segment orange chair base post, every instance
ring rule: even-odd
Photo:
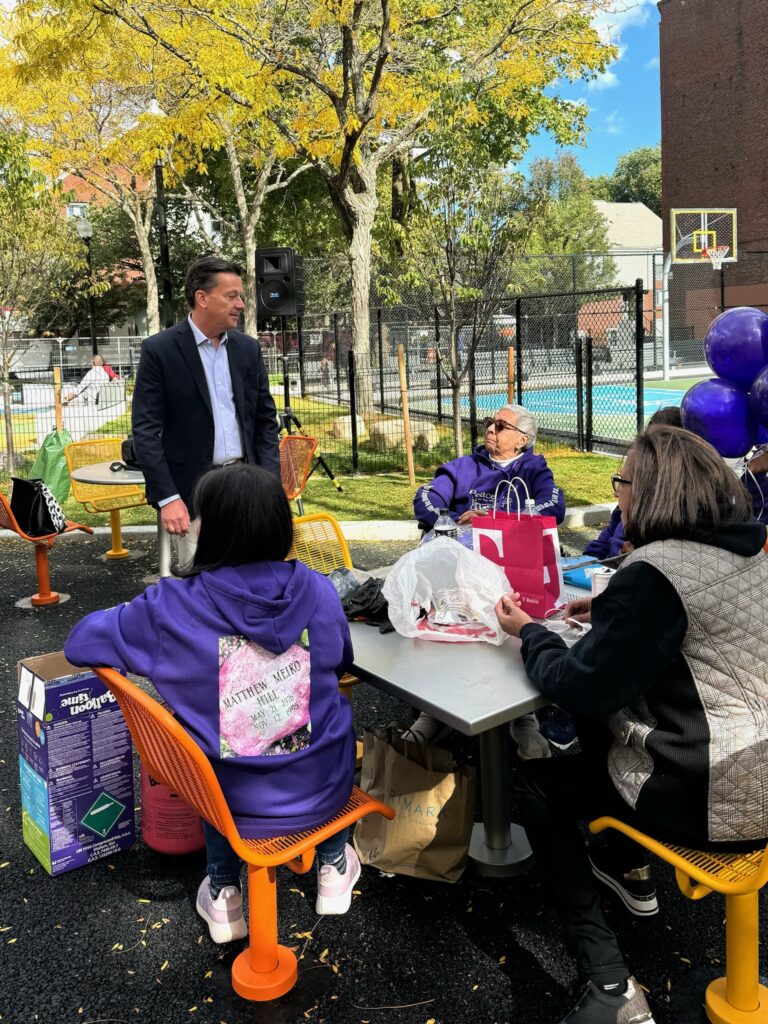
[[[111,559],[117,559],[129,557],[130,553],[123,545],[121,529],[120,509],[115,509],[110,511],[110,524],[111,530],[112,546],[110,550],[106,552],[106,558]]]
[[[706,1014],[711,1024],[768,1024],[768,989],[759,984],[759,916],[758,891],[745,895],[726,895],[726,976],[711,983],[706,991],[705,1004]]]
[[[60,601],[59,593],[51,591],[49,571],[48,548],[47,544],[35,544],[36,569],[38,584],[38,592],[29,599],[33,606],[46,606],[56,604]]]
[[[279,998],[293,988],[298,978],[298,968],[297,959],[293,951],[277,943],[277,914],[276,869],[248,865],[249,893],[249,923],[250,945],[235,960],[232,967],[232,982],[235,992],[243,998],[252,1001],[266,1001]]]

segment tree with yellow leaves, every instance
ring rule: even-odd
[[[593,75],[603,70],[615,51],[601,42],[591,20],[604,0],[263,0],[199,1],[191,7],[167,0],[20,0],[19,8],[29,19],[45,16],[48,25],[58,19],[68,47],[75,48],[81,31],[94,31],[104,18],[124,25],[180,63],[190,81],[229,98],[233,104],[268,122],[323,175],[347,237],[352,285],[353,343],[362,382],[369,378],[369,304],[372,232],[378,204],[377,184],[383,168],[397,155],[426,145],[448,109],[460,131],[483,129],[507,139],[545,125],[555,128],[568,120],[568,107],[544,93],[560,79]],[[360,390],[361,412],[373,406],[370,382]]]

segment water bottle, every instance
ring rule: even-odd
[[[453,539],[458,539],[458,530],[456,522],[451,517],[447,509],[440,509],[434,528],[435,537],[447,537]]]

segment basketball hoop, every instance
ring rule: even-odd
[[[726,245],[708,247],[703,250],[705,256],[710,259],[712,266],[715,271],[721,270],[724,261],[730,251],[730,247]]]

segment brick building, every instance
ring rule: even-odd
[[[768,306],[768,47],[766,43],[768,0],[660,0],[661,121],[662,125],[662,197],[665,252],[670,250],[670,210],[674,208],[733,207],[737,209],[738,263],[724,265],[725,308],[742,304]],[[710,320],[721,310],[720,275],[705,266],[676,267],[671,287],[671,305],[679,311],[678,331],[692,339],[701,338]]]

